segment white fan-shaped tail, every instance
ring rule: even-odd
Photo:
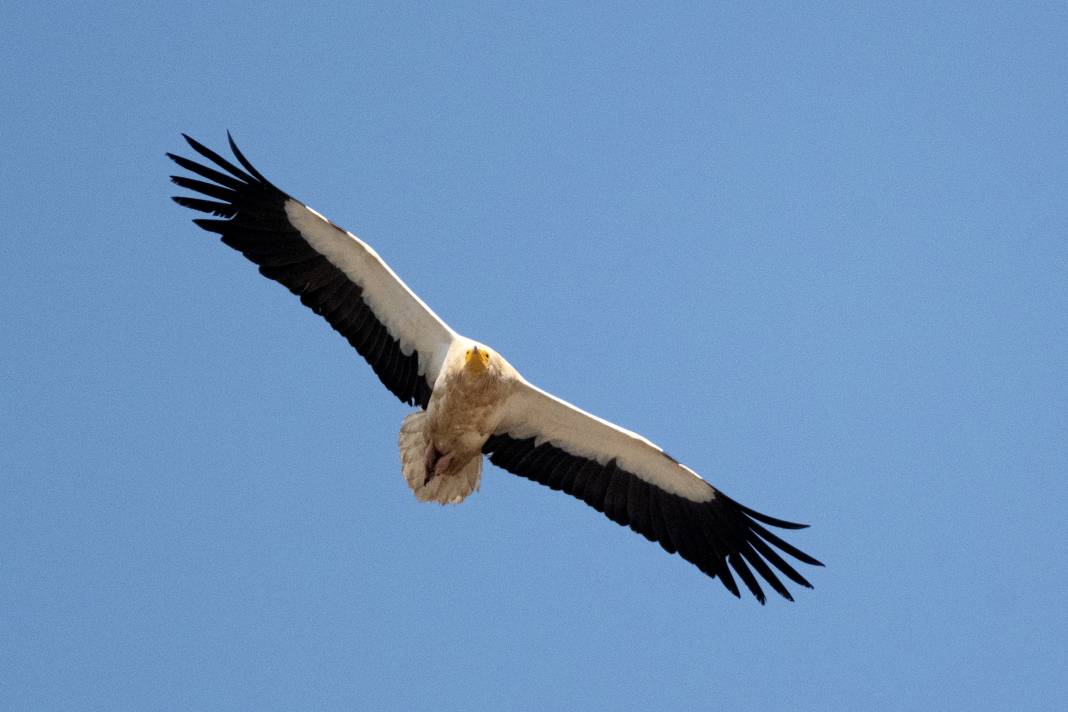
[[[425,432],[428,414],[421,411],[408,415],[403,421],[398,440],[401,455],[402,471],[406,481],[419,501],[432,501],[444,504],[458,504],[479,488],[482,464],[482,455],[476,455],[456,474],[435,477],[427,484],[426,453],[428,442]]]

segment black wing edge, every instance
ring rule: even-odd
[[[391,336],[363,299],[361,287],[314,249],[290,222],[285,212],[285,203],[292,198],[268,181],[243,155],[228,132],[229,146],[240,167],[183,133],[191,149],[208,161],[203,163],[170,153],[165,154],[182,168],[206,180],[171,175],[172,183],[200,195],[196,197],[174,196],[173,200],[181,206],[212,215],[219,219],[194,218],[195,225],[220,236],[222,242],[238,251],[258,266],[261,274],[282,284],[314,312],[324,317],[331,327],[344,337],[371,366],[385,386],[404,403],[427,408],[432,386],[418,372],[418,354],[403,355],[399,342]]]
[[[754,572],[784,598],[793,602],[792,595],[776,574],[776,570],[798,585],[808,588],[813,586],[780,555],[780,551],[806,564],[824,566],[821,562],[779,538],[760,524],[789,529],[800,529],[808,526],[769,517],[743,506],[718,491],[712,501],[700,503],[663,491],[616,465],[615,459],[603,465],[589,459],[570,454],[548,443],[536,445],[534,438],[518,439],[497,433],[489,438],[482,449],[492,463],[510,472],[576,497],[614,521],[659,544],[667,553],[677,553],[710,577],[718,578],[728,591],[740,599],[740,590],[732,573],[732,569],[755,598],[764,605],[766,598]]]

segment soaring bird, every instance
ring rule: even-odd
[[[170,159],[197,177],[171,176],[173,183],[200,196],[173,198],[179,205],[214,216],[193,221],[258,266],[261,274],[282,284],[349,341],[395,397],[419,409],[404,418],[399,435],[401,471],[417,500],[458,504],[479,487],[484,456],[500,468],[575,497],[688,561],[740,598],[735,573],[761,605],[766,601],[758,576],[784,598],[794,600],[778,574],[807,589],[812,586],[779,552],[814,567],[823,565],[766,528],[800,529],[806,526],[765,515],[734,501],[646,438],[590,414],[530,384],[494,349],[457,333],[438,317],[393,271],[369,245],[273,185],[243,156],[228,133],[230,148],[240,167],[183,133],[190,147],[208,163],[168,153]]]

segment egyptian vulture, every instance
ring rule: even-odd
[[[765,528],[800,529],[806,526],[767,516],[732,500],[647,439],[579,409],[529,383],[497,351],[455,332],[412,292],[370,246],[273,185],[252,166],[228,135],[230,148],[241,168],[186,135],[189,146],[209,164],[167,153],[176,164],[199,177],[171,176],[174,183],[200,197],[173,197],[179,205],[214,216],[193,221],[256,264],[263,275],[282,284],[349,341],[395,397],[420,409],[404,418],[399,437],[401,468],[406,482],[420,502],[459,503],[479,487],[483,455],[500,468],[571,495],[691,563],[740,598],[735,573],[758,601],[766,601],[758,576],[786,599],[794,599],[775,571],[803,587],[812,586],[779,552],[810,565],[823,565]]]

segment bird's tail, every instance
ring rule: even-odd
[[[443,504],[457,504],[479,488],[482,462],[482,457],[478,453],[459,470],[453,473],[430,477],[427,468],[427,450],[429,443],[425,433],[427,413],[423,411],[418,411],[407,416],[403,421],[398,440],[400,451],[403,476],[419,501],[434,501]]]

